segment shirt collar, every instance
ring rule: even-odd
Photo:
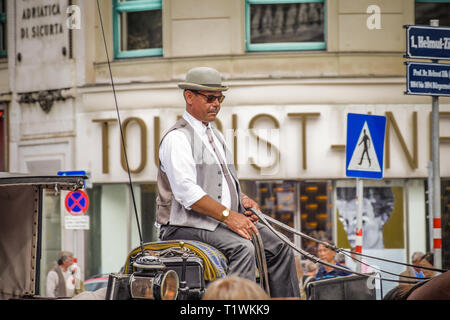
[[[189,112],[185,111],[184,110],[183,118],[193,127],[195,131],[202,134],[202,135],[206,134],[206,130],[208,127],[212,129],[211,125],[209,122],[207,126],[206,126],[200,121],[193,117]]]

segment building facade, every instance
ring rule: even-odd
[[[427,198],[429,167],[431,159],[431,97],[405,95],[405,24],[429,24],[429,19],[439,19],[441,25],[450,25],[450,1],[378,0],[369,1],[353,0],[144,0],[134,1],[104,0],[94,1],[57,0],[5,1],[1,2],[0,93],[0,170],[38,174],[55,174],[59,171],[84,170],[88,172],[89,230],[68,229],[64,222],[68,213],[64,205],[65,194],[57,191],[46,193],[41,274],[41,282],[60,249],[73,250],[82,268],[84,279],[98,273],[119,272],[129,251],[139,245],[139,240],[118,123],[115,100],[119,108],[138,214],[144,241],[155,241],[158,235],[154,224],[159,139],[184,111],[182,92],[177,86],[191,67],[208,66],[218,69],[229,87],[217,123],[231,148],[244,191],[258,201],[263,211],[307,234],[330,239],[342,247],[351,248],[355,243],[354,179],[345,177],[346,118],[349,112],[387,116],[383,180],[364,180],[365,200],[363,251],[400,261],[409,261],[413,251],[430,251],[432,247]],[[450,183],[450,99],[441,97],[440,102],[440,155],[443,268],[450,266],[449,203]],[[313,244],[291,236],[292,240],[313,251]],[[390,265],[385,268],[400,273],[403,268]],[[111,71],[116,97],[113,93],[109,67]]]

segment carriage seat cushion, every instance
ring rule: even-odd
[[[218,278],[225,277],[227,273],[228,266],[228,262],[223,253],[210,245],[199,241],[189,240],[169,240],[165,241],[158,241],[144,244],[144,250],[158,251],[172,248],[181,247],[180,243],[184,241],[184,247],[189,249],[202,259],[204,263],[204,279],[207,281],[212,281]],[[128,257],[125,266],[128,266],[131,257],[141,251],[140,246],[131,252]],[[124,273],[128,273],[126,269]]]

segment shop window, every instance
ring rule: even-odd
[[[439,26],[450,26],[450,0],[416,0],[415,5],[415,24],[420,25],[430,25],[430,20],[435,19],[439,19]]]
[[[158,231],[155,225],[156,219],[156,200],[158,191],[156,184],[140,184],[141,196],[141,214],[142,220],[141,224],[143,240],[144,242],[148,242],[157,241],[159,236]]]
[[[6,57],[7,55],[7,31],[6,27],[7,25],[6,20],[7,22],[6,7],[6,0],[0,0],[0,58]]]
[[[62,227],[63,223],[61,220],[61,200],[60,193],[55,192],[55,190],[45,189],[44,188],[42,196],[42,215],[41,220],[42,236],[40,250],[40,274],[39,278],[40,282],[39,287],[40,291],[38,294],[42,296],[47,296],[46,281],[48,272],[57,265],[58,254],[62,249]]]
[[[113,22],[114,32],[114,52],[116,58],[124,58],[154,56],[159,56],[163,54],[162,45],[162,0],[114,0],[113,12],[114,18]]]
[[[0,172],[5,171],[7,171],[7,144],[6,133],[7,135],[6,126],[6,116],[5,109],[3,109],[1,103],[0,105]]]
[[[245,4],[246,26],[246,46],[248,51],[273,51],[296,50],[322,50],[326,48],[325,39],[325,0],[288,0],[284,1],[264,0],[246,0]]]
[[[87,192],[89,199],[89,207],[88,211],[90,227],[86,232],[86,246],[87,250],[85,252],[85,279],[88,279],[94,276],[102,273],[102,258],[101,252],[102,236],[101,231],[102,215],[101,209],[102,185],[93,185],[92,187],[85,190]]]
[[[441,224],[442,254],[442,266],[445,270],[450,268],[450,179],[441,179],[441,200],[442,198],[441,207]]]
[[[90,228],[86,233],[86,253],[85,279],[89,278],[95,275],[118,271],[121,267],[124,259],[130,251],[139,246],[140,242],[132,196],[128,184],[94,184],[92,188],[86,189],[90,200],[88,212],[90,219]],[[135,184],[133,187],[142,237],[144,242],[158,241],[158,231],[155,226],[156,216],[156,203],[157,189],[156,184]]]
[[[403,188],[401,184],[393,186],[364,186],[362,215],[363,245],[363,250],[372,250],[397,249],[401,250],[405,248],[404,219],[404,203]],[[345,186],[341,184],[336,187],[336,200],[335,202],[337,218],[337,246],[347,248],[356,248],[357,211],[356,186]]]
[[[331,196],[332,190],[331,183],[327,181],[302,182],[294,181],[241,181],[241,185],[244,193],[255,199],[260,207],[262,212],[278,220],[291,227],[301,231],[309,236],[320,239],[332,239],[332,215]],[[296,236],[297,239],[290,233],[275,226],[273,227],[283,233],[292,241],[309,252],[315,254],[316,242],[306,240]]]
[[[297,212],[296,191],[295,182],[283,181],[285,182],[256,182],[257,190],[255,199],[258,203],[262,212],[293,228],[295,227],[295,213]],[[283,233],[292,241],[294,241],[294,236],[290,233],[276,227],[274,228]]]
[[[300,196],[301,228],[303,232],[314,238],[322,240],[332,240],[332,229],[333,225],[331,212],[332,206],[332,185],[328,182],[302,182],[300,185]],[[307,242],[303,244],[305,250],[315,255],[317,255],[316,249],[317,243],[309,240],[304,240]]]

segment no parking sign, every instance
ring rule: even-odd
[[[81,190],[76,190],[78,191],[72,191],[67,194],[65,200],[65,206],[68,212],[72,215],[76,216],[83,215],[86,211],[88,208],[89,204],[89,200],[88,196],[85,192]]]
[[[72,191],[67,194],[65,198],[65,206],[67,210],[70,215],[65,215],[65,228],[75,230],[89,230],[89,216],[84,214],[88,210],[89,203],[89,199],[86,193],[80,189],[76,191]]]

